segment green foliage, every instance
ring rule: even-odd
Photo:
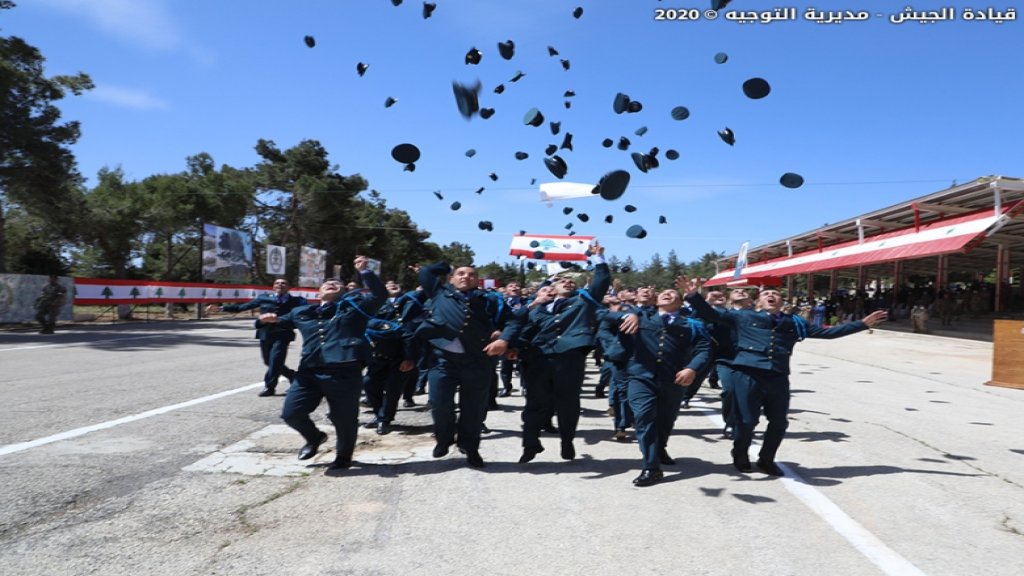
[[[0,272],[7,269],[8,262],[6,246],[5,217],[11,205],[18,205],[28,213],[46,219],[48,225],[67,237],[73,236],[81,197],[77,185],[80,181],[74,157],[69,148],[79,138],[80,128],[77,122],[61,122],[60,110],[53,104],[70,93],[78,95],[94,86],[87,75],[45,77],[43,65],[45,61],[39,50],[17,37],[0,37],[0,155]],[[14,7],[12,2],[0,3],[0,10]]]

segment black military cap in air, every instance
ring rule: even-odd
[[[397,6],[401,5],[403,0],[391,0],[391,2],[394,6],[398,7]]]
[[[536,108],[531,108],[524,114],[523,119],[524,124],[537,127],[544,123],[544,115]]]
[[[572,228],[574,224],[571,221],[564,226],[564,228],[568,230],[572,229]]]
[[[561,122],[552,121],[550,122],[549,123],[549,127],[551,131],[552,135],[557,135],[560,131]]]
[[[409,163],[405,165],[403,169],[404,171],[413,172],[416,170],[416,164],[414,163]]]
[[[573,136],[571,132],[567,132],[564,136],[561,146],[562,149],[567,149],[571,151],[573,150],[572,140]]]
[[[391,152],[392,158],[401,163],[407,164],[416,162],[420,157],[421,154],[419,149],[415,145],[408,143],[404,143],[395,146]]]
[[[573,14],[574,18],[578,19],[582,16],[583,12],[583,8],[582,7],[578,7],[574,9]]]
[[[558,149],[558,146],[554,144],[551,144],[547,146],[545,150],[545,154],[549,156],[556,153]]]
[[[621,114],[627,111],[630,101],[629,96],[621,92],[617,93],[613,101],[613,111],[618,114]]]
[[[563,69],[567,71],[570,70],[571,64],[569,60],[567,59],[561,59],[560,61],[563,68]]]
[[[723,52],[715,53],[714,60],[718,64],[725,64],[728,60],[728,55]]]
[[[615,200],[623,195],[630,181],[630,174],[624,170],[617,170],[606,173],[599,181],[594,192],[598,194],[606,200]]]
[[[646,173],[650,166],[650,164],[645,154],[638,152],[634,152],[630,155],[634,163],[641,172]]]
[[[571,207],[564,207],[563,209],[563,213],[564,215],[568,215],[572,213],[573,212],[573,208]]]
[[[670,160],[675,160],[679,158],[679,152],[673,149],[670,149],[665,152],[665,157]]]
[[[626,232],[627,237],[635,239],[642,239],[646,237],[647,233],[643,227],[639,225],[633,225],[628,228]]]
[[[564,98],[568,98],[573,97],[577,94],[572,90],[566,90],[563,95]]]
[[[544,164],[548,169],[556,178],[561,179],[567,174],[567,164],[560,156],[555,155],[544,159]]]
[[[515,75],[510,79],[510,82],[516,82],[526,75],[525,74],[525,73],[521,71],[517,71]]]
[[[493,231],[493,224],[489,221],[481,221],[478,223],[478,227],[482,230],[489,231]]]
[[[664,215],[660,215],[662,216],[659,216],[659,224],[665,224],[667,223],[667,219]]]
[[[385,102],[385,108],[389,108],[394,105],[397,101],[398,100],[392,97],[388,97]]]
[[[485,187],[481,186],[475,192],[477,195],[482,194],[482,193],[485,189]]]
[[[770,93],[771,89],[769,84],[766,80],[757,77],[746,80],[741,87],[746,96],[752,99],[760,99],[765,97]]]
[[[497,94],[501,94],[504,92],[505,88],[503,84],[500,84],[495,87],[493,91]]]
[[[572,105],[571,101],[567,100],[563,102],[565,109],[570,109]]]
[[[307,35],[304,37],[304,41],[307,47],[311,48],[315,47],[316,43],[315,39],[312,35]]]
[[[628,213],[632,213],[636,211],[637,209],[636,207],[630,204],[628,204],[624,206],[624,210]]]
[[[602,146],[606,148],[610,148],[614,143],[614,141],[613,140],[609,138],[605,138],[602,142]]]
[[[605,222],[610,224],[613,223],[614,218],[613,215],[609,215],[611,214],[607,215],[606,216],[604,220]]]
[[[544,253],[545,252],[537,250],[539,251],[534,251],[532,255],[534,259],[543,259],[544,257]]]
[[[500,54],[504,59],[509,60],[514,56],[515,45],[511,39],[507,41],[498,43],[498,49]]]
[[[671,111],[671,117],[674,119],[679,121],[687,119],[690,115],[689,111],[686,107],[682,106],[676,106]]]
[[[429,19],[437,6],[435,3],[424,2],[423,6],[422,15],[423,19]]]
[[[465,118],[469,119],[474,114],[479,111],[479,104],[478,95],[481,88],[481,84],[478,80],[473,86],[467,86],[453,80],[452,84],[459,111]]]
[[[444,199],[443,194],[439,191],[434,191],[433,193],[439,200],[443,200]]]
[[[532,240],[529,244],[530,247],[536,248],[540,246],[540,245],[539,241],[535,240]],[[525,232],[521,232],[524,234],[525,234]]]
[[[520,151],[515,152],[515,158],[518,160],[524,160],[528,158],[529,157],[528,153]]]
[[[489,174],[489,178],[493,181],[497,181],[499,178],[497,174],[492,172],[492,173]]]
[[[643,107],[642,103],[638,101],[631,100],[627,107],[627,112],[632,113],[636,113],[641,111]]]
[[[649,129],[645,126],[641,126],[641,127],[637,129],[634,133],[638,136],[643,136],[648,130]]]
[[[726,128],[723,130],[718,131],[719,137],[727,144],[731,146],[735,144],[735,137],[733,132],[730,128]]]
[[[617,146],[619,150],[624,150],[622,151],[628,150],[631,143],[628,138],[624,137],[620,137],[619,141]]]
[[[578,219],[583,222],[588,222],[589,220],[589,216],[585,213],[579,213],[577,216]]]
[[[780,184],[788,188],[795,189],[800,187],[803,185],[804,181],[803,177],[798,174],[787,172],[780,177]]]
[[[362,62],[358,62],[356,67],[357,73],[361,78],[365,73],[369,66],[368,64]]]
[[[471,158],[476,155],[476,150],[471,148],[471,149],[466,150],[465,155],[467,157]]]
[[[711,0],[711,8],[714,10],[720,10],[727,6],[732,0]]]
[[[490,118],[496,111],[492,108],[482,108],[479,112],[480,117],[485,120]]]
[[[451,210],[456,211],[460,209],[461,207],[461,203],[457,201],[454,201],[450,206]]]
[[[479,64],[482,58],[482,53],[475,46],[466,53],[465,58],[465,62],[468,66],[469,64],[475,65]]]
[[[552,46],[548,46],[547,49],[549,56],[555,56],[559,55],[559,52]]]

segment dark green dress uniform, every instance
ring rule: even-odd
[[[295,339],[294,330],[275,324],[261,324],[257,322],[257,327],[255,337],[259,339],[262,358],[267,368],[264,376],[265,390],[274,393],[280,376],[285,376],[290,382],[295,372],[285,364],[290,343]],[[239,312],[258,308],[261,314],[272,313],[282,316],[301,306],[305,306],[309,303],[302,297],[286,294],[281,296],[272,293],[261,295],[247,303],[239,304],[229,304],[222,307],[225,312]]]
[[[686,297],[697,317],[731,328],[736,348],[735,356],[730,362],[735,397],[736,425],[732,453],[734,465],[745,472],[751,468],[748,453],[759,415],[762,409],[768,422],[758,460],[759,467],[775,468],[774,461],[788,425],[790,359],[796,343],[806,338],[832,339],[859,332],[868,328],[864,322],[858,321],[826,329],[809,325],[800,317],[788,314],[771,314],[765,311],[716,309],[709,305],[700,294]]]
[[[282,412],[282,419],[305,438],[308,445],[318,446],[325,437],[309,417],[323,398],[327,400],[330,417],[337,434],[336,465],[346,466],[351,462],[358,431],[359,402],[362,386],[362,371],[370,357],[370,349],[364,335],[371,316],[366,312],[376,310],[388,295],[381,280],[370,270],[361,273],[363,283],[370,291],[357,290],[349,292],[334,303],[303,306],[277,319],[283,327],[298,329],[303,336],[302,357],[292,385],[288,390]]]
[[[496,369],[496,358],[487,356],[483,349],[491,343],[492,332],[500,331],[502,341],[513,342],[518,331],[518,325],[499,295],[474,288],[463,293],[441,279],[452,271],[448,263],[438,263],[420,268],[419,281],[427,300],[424,307],[424,318],[415,334],[434,361],[429,373],[429,393],[436,440],[434,457],[447,455],[449,446],[455,443],[466,453],[471,464],[478,466],[484,465],[478,453],[482,425],[487,411],[490,385]],[[455,415],[455,393],[459,396],[459,416]]]
[[[588,289],[578,289],[575,294],[535,308],[528,313],[528,326],[523,329],[531,334],[530,347],[535,351],[530,360],[527,375],[529,386],[524,413],[523,447],[525,452],[522,461],[528,461],[543,449],[540,440],[540,431],[552,412],[556,413],[562,445],[561,455],[565,459],[573,459],[576,453],[571,443],[575,437],[580,415],[580,395],[585,372],[586,357],[594,345],[597,328],[597,311],[603,307],[600,303],[611,285],[611,277],[607,263],[597,263],[594,268],[594,274]]]
[[[633,354],[627,365],[629,403],[633,412],[636,432],[644,470],[660,470],[662,463],[671,463],[666,448],[686,389],[674,382],[677,372],[689,368],[700,374],[710,362],[710,344],[705,332],[681,313],[660,313],[655,309],[645,308],[631,312],[639,317],[639,328],[633,336]],[[628,313],[618,313],[619,317],[625,317]]]

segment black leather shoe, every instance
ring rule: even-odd
[[[685,409],[689,409],[690,407],[690,401],[687,399],[686,401],[685,399],[681,407],[681,408]]]
[[[561,455],[562,459],[567,460],[574,460],[576,456],[575,449],[571,441],[563,441],[561,445]]]
[[[594,393],[595,398],[606,398],[606,394],[604,390],[605,389],[599,388],[595,390],[595,395]]]
[[[316,441],[308,443],[301,448],[298,454],[298,460],[306,460],[311,458],[318,453],[319,446],[325,442],[328,438],[327,434],[321,431],[320,435]]]
[[[470,450],[465,450],[467,462],[469,466],[476,468],[481,468],[485,467],[485,463],[481,456],[477,450]]]
[[[416,387],[414,391],[414,395],[425,395],[426,391],[425,387]]]
[[[544,449],[541,445],[537,447],[525,447],[522,455],[519,461],[520,464],[524,464],[529,462],[533,460],[536,455],[544,451]]]
[[[410,408],[410,407],[414,407],[417,405],[415,401],[411,398],[410,398],[403,400],[403,407]]]
[[[260,392],[258,394],[259,397],[265,397],[274,396],[275,394],[275,390],[270,388],[265,388]]]
[[[773,476],[783,476],[785,475],[781,468],[774,462],[762,460],[757,460],[757,468],[764,473]]]
[[[735,435],[734,430],[732,427],[726,426],[723,430],[723,438],[726,439],[734,439]]]
[[[676,461],[668,454],[666,448],[662,447],[663,448],[659,448],[658,455],[659,462],[664,465],[675,465]]]
[[[500,397],[507,397],[511,396],[511,389],[503,389],[498,391],[497,396]]]
[[[664,473],[659,469],[643,469],[639,476],[632,481],[635,486],[642,487],[650,486],[663,479]]]
[[[328,467],[329,471],[346,469],[351,467],[352,463],[352,460],[347,458],[336,458]]]
[[[434,458],[439,458],[445,456],[449,453],[449,445],[438,442],[435,446],[433,450],[432,454]]]
[[[481,423],[480,430],[481,434],[486,434],[491,432],[491,430],[487,427],[485,423]]]
[[[733,465],[739,472],[748,473],[753,471],[753,467],[750,462],[749,458],[747,454],[738,452],[733,448],[732,453]]]
[[[389,422],[385,421],[381,421],[377,424],[376,431],[377,435],[385,435],[391,433],[391,426]]]
[[[379,427],[377,426],[381,423],[380,419],[375,417],[371,420],[362,426],[365,428],[373,429]]]

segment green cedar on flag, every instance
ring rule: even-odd
[[[132,287],[130,294],[133,298],[137,298],[141,293],[138,288],[139,287]]]
[[[162,297],[163,295],[163,288],[159,286],[155,292],[155,295],[158,297]]]
[[[181,299],[182,298],[186,297],[186,290],[183,288],[181,288],[178,293],[178,295]]]
[[[103,291],[100,293],[107,299],[109,299],[112,295],[113,297],[113,292],[110,287],[104,287]]]
[[[237,289],[234,291],[234,295],[236,298],[239,297],[239,291]]]
[[[218,297],[221,297],[222,295],[222,290],[220,289],[218,289],[217,294]]]

